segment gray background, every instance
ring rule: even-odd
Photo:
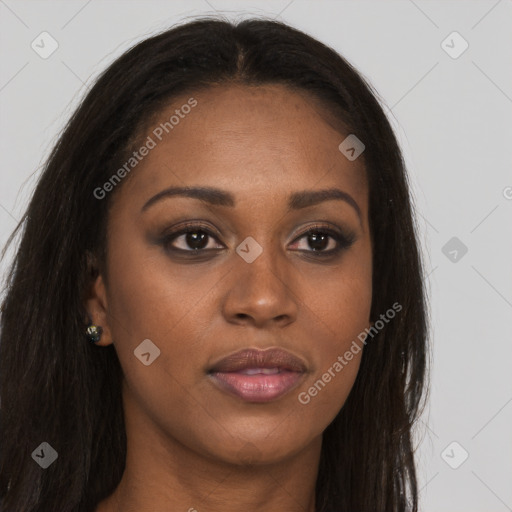
[[[404,153],[417,206],[432,313],[432,380],[430,402],[416,433],[422,511],[512,511],[512,379],[511,308],[511,248],[512,176],[510,172],[512,136],[512,1],[312,1],[293,0],[254,2],[203,0],[181,2],[84,0],[60,2],[0,0],[0,178],[0,243],[2,247],[24,209],[44,161],[63,126],[94,78],[132,44],[189,16],[219,12],[233,19],[259,14],[283,20],[307,32],[338,50],[373,84],[393,124]],[[41,58],[30,46],[44,30],[50,33],[60,46],[48,59]],[[457,58],[450,57],[440,44],[455,30],[469,43],[469,48]],[[458,52],[462,42],[451,36],[445,44]],[[7,263],[3,261],[0,274],[5,277]],[[462,243],[469,249],[463,256]]]

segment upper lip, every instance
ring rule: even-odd
[[[264,350],[254,349],[244,349],[228,356],[215,363],[208,371],[209,373],[222,372],[235,372],[246,369],[253,368],[277,368],[281,370],[285,370],[299,372],[305,372],[307,368],[306,364],[301,359],[287,351],[282,349],[268,349]]]

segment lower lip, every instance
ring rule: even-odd
[[[219,372],[211,374],[212,379],[221,389],[239,397],[245,401],[254,402],[268,402],[276,399],[284,395],[290,391],[301,381],[304,374],[291,371],[284,371],[280,373],[271,375],[258,374],[254,375],[248,375],[237,372]]]

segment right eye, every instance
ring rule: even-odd
[[[208,251],[220,248],[218,247],[208,247],[208,243],[211,238],[217,240],[217,238],[210,230],[199,224],[190,224],[185,227],[167,235],[162,239],[162,244],[167,251],[174,252],[186,252],[194,254],[197,254],[203,251]],[[175,246],[178,241],[181,247]],[[219,247],[224,249],[224,246]]]

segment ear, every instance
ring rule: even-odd
[[[88,320],[95,325],[102,327],[103,331],[100,340],[94,345],[101,346],[107,346],[113,343],[112,334],[108,319],[108,306],[106,288],[103,276],[97,269],[94,257],[88,255],[88,275],[92,277],[91,283],[85,295],[84,304],[86,310],[88,314]]]

